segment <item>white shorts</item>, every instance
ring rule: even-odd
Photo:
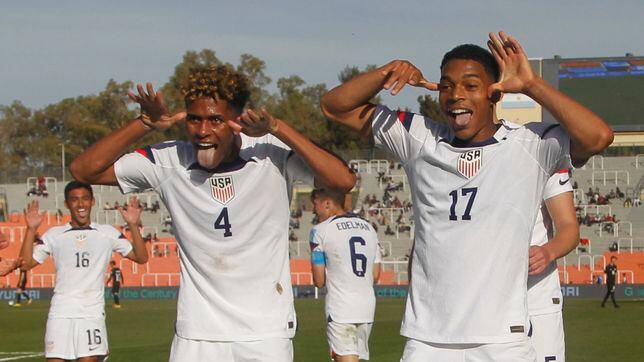
[[[512,362],[527,361],[532,362],[536,361],[535,353],[528,339],[517,342],[501,343],[479,344],[441,344],[425,342],[412,339],[407,339],[401,362],[453,361],[454,362],[487,362],[491,361],[500,362]]]
[[[368,342],[372,327],[372,323],[341,323],[330,320],[327,324],[327,338],[331,352],[332,359],[336,355],[342,356],[351,355],[357,355],[360,359],[369,360],[369,353]]]
[[[278,338],[255,341],[232,342],[209,341],[185,339],[175,334],[172,344],[169,362],[175,362],[212,361],[216,362],[235,361],[258,361],[293,362],[293,349],[292,340],[287,338]]]
[[[530,320],[532,325],[532,330],[531,341],[536,353],[538,362],[547,362],[554,361],[558,362],[565,361],[565,344],[563,320],[561,311],[553,313],[540,315],[530,316]]]
[[[81,357],[94,356],[104,356],[108,354],[108,341],[106,327],[104,318],[53,318],[47,320],[45,336],[45,358],[58,358],[68,360],[74,360]]]

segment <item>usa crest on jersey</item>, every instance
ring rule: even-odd
[[[235,194],[232,176],[222,176],[218,177],[210,177],[211,185],[211,190],[213,198],[217,201],[222,204],[226,204],[234,198]]]
[[[457,168],[458,172],[464,176],[469,179],[476,175],[480,169],[482,165],[482,149],[474,149],[476,150],[471,150],[464,153],[459,156],[457,163]]]
[[[76,245],[80,247],[84,247],[87,240],[87,235],[84,233],[80,233],[75,237],[75,241]]]

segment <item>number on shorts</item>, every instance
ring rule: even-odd
[[[100,333],[100,329],[96,329],[92,330],[88,329],[86,331],[88,339],[88,345],[91,346],[94,344],[99,345],[97,344],[101,344],[102,340]]]

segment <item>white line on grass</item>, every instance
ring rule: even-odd
[[[41,353],[35,352],[0,352],[0,355],[16,355],[18,356],[0,358],[0,361],[10,361],[23,359],[27,358],[40,357],[44,355],[44,353],[40,352]]]

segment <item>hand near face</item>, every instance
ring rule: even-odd
[[[278,119],[274,118],[266,109],[262,107],[259,112],[250,109],[246,110],[234,121],[226,121],[236,135],[242,132],[247,135],[253,137],[260,137],[277,130],[278,124]]]
[[[32,200],[28,205],[24,213],[25,218],[27,227],[33,229],[37,229],[40,225],[44,219],[44,212],[41,213],[39,210],[39,204],[37,200]]]
[[[139,201],[137,197],[134,196],[129,198],[126,209],[119,206],[118,209],[124,220],[128,225],[133,226],[138,226],[139,224],[141,215],[143,211],[143,208]]]
[[[151,83],[147,82],[145,91],[142,84],[137,84],[138,95],[131,91],[128,91],[129,98],[140,104],[142,115],[141,119],[145,125],[152,129],[163,131],[169,128],[176,123],[184,119],[186,116],[186,112],[179,112],[173,115],[170,114],[166,106],[160,91],[155,92]]]
[[[535,77],[535,75],[531,67],[526,54],[518,41],[514,38],[501,31],[498,35],[494,33],[489,34],[490,39],[487,43],[489,49],[499,65],[501,75],[500,80],[489,87],[488,93],[491,99],[498,98],[500,93],[525,93],[525,91]]]
[[[427,80],[423,76],[421,71],[414,65],[408,61],[402,60],[395,60],[382,67],[381,71],[382,75],[387,77],[383,88],[388,90],[391,89],[391,94],[396,95],[407,85],[424,88],[433,91],[438,91],[438,84]]]

